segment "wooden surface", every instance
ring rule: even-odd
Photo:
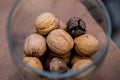
[[[15,0],[0,0],[0,47],[1,45],[0,52],[0,80],[18,80],[16,76],[15,75],[15,70],[12,62],[10,57],[10,53],[7,42],[6,33],[6,21],[8,17],[9,12]],[[116,46],[112,40],[111,39],[110,45],[108,51],[108,53],[104,62],[102,66],[97,75],[98,75],[95,80],[120,80],[119,77],[120,79],[120,61],[119,63],[120,59],[120,51]]]

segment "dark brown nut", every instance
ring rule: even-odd
[[[45,63],[44,65],[44,69],[51,72],[58,72],[56,73],[66,72],[67,70],[67,66],[64,60],[60,58],[54,57],[49,56],[49,57]]]
[[[93,55],[98,51],[99,47],[99,43],[97,39],[93,36],[89,34],[85,34],[83,35],[78,37],[74,39],[75,47],[76,52],[80,55],[83,56],[92,56]]]
[[[32,34],[26,38],[26,39],[24,43],[24,53],[28,56],[38,57],[42,56],[45,52],[47,47],[46,46],[46,41],[44,37],[36,33],[35,33],[33,34]]]
[[[64,30],[60,29],[56,29],[52,31],[51,31],[48,35],[46,40],[49,48],[51,49],[49,50],[51,50],[57,54],[63,54],[67,53],[73,48],[74,44],[72,37],[66,32]]]
[[[46,12],[44,13],[43,13],[39,16],[36,18],[35,26],[38,33],[44,35],[46,35],[51,31],[57,28],[58,28],[59,22],[58,18],[55,17],[52,13]]]
[[[26,57],[22,60],[32,67],[40,70],[43,70],[43,67],[41,62],[38,58],[34,57]]]
[[[49,71],[50,71],[50,63],[54,57],[53,56],[49,56],[49,55],[45,58],[44,56],[45,59],[43,64],[44,66],[44,70]]]
[[[79,36],[85,33],[86,33],[86,27],[85,22],[81,19],[80,19],[77,17],[74,17],[70,18],[70,19],[67,24],[67,32],[74,38]]]

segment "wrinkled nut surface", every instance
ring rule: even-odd
[[[51,50],[57,54],[64,54],[69,52],[73,47],[74,43],[72,38],[68,33],[61,29],[56,29],[52,31],[48,34],[48,35],[46,40],[49,48],[51,49],[49,50]]]
[[[71,52],[69,52],[64,54],[60,54],[54,53],[52,50],[51,52],[50,50],[49,55],[55,57],[66,58],[71,56]]]
[[[51,31],[56,28],[58,28],[59,22],[58,18],[55,17],[52,13],[46,12],[44,13],[43,13],[39,16],[36,18],[35,27],[36,27],[36,31],[40,34],[45,35],[49,33]]]
[[[70,62],[70,57],[64,57],[60,59],[63,59],[66,64]]]
[[[99,47],[99,43],[97,39],[93,36],[89,34],[85,34],[83,35],[78,37],[74,39],[75,47],[76,52],[80,55],[83,56],[91,56],[96,53]]]
[[[63,54],[57,54],[52,51],[49,51],[48,55],[49,53],[49,56],[53,57],[57,57],[63,59],[65,63],[66,61],[66,64],[69,63],[71,54],[71,52],[70,52]]]
[[[28,56],[38,57],[42,56],[45,52],[47,47],[46,46],[46,41],[44,37],[36,33],[32,34],[26,38],[24,45],[24,53]]]
[[[71,60],[71,64],[73,65],[78,61],[83,58],[80,57],[82,56],[76,55],[75,54]]]
[[[78,17],[72,17],[72,19],[71,17],[67,23],[67,27],[66,31],[74,38],[84,34],[86,33],[86,26],[84,21]]]
[[[75,54],[71,60],[71,64],[73,65],[78,61],[84,59],[88,59],[92,60],[92,57],[81,57],[80,55],[76,54]]]
[[[57,28],[64,30],[66,30],[67,26],[68,25],[63,22],[61,20],[59,23],[59,27]]]
[[[40,70],[43,70],[43,67],[41,62],[38,58],[34,57],[26,57],[22,60],[32,67]]]
[[[93,63],[91,60],[87,59],[83,59],[78,61],[73,65],[73,66],[71,70],[72,71],[76,71],[81,70],[86,67]],[[82,73],[76,76],[75,78],[78,80],[83,77],[84,77],[90,73],[95,70],[96,66],[95,65],[86,70]]]
[[[61,59],[56,57],[57,58],[53,58],[50,63],[50,71],[53,72],[61,73],[62,72],[66,72],[67,70],[67,66],[65,62],[63,62],[65,61]]]
[[[85,67],[89,66],[88,65],[92,64],[92,61],[88,59],[82,59],[78,61],[72,66],[71,71],[74,71],[82,69]]]

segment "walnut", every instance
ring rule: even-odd
[[[73,47],[74,43],[72,38],[68,33],[61,29],[56,29],[52,31],[48,34],[48,35],[46,40],[49,48],[54,52],[57,54],[64,54],[69,52]]]
[[[34,57],[26,57],[22,60],[32,67],[40,70],[43,70],[43,67],[41,62],[38,58]]]
[[[71,17],[67,23],[67,27],[66,31],[74,38],[75,38],[86,33],[86,25],[84,21],[78,17]]]
[[[59,22],[59,27],[57,28],[64,30],[66,30],[67,26],[67,24],[62,21]]]
[[[50,63],[49,67],[51,72],[58,72],[56,73],[66,72],[67,70],[67,66],[65,62],[63,62],[65,61],[61,59],[56,57],[57,58],[53,58]]]
[[[82,59],[82,57],[76,54],[76,56],[75,54],[71,60],[71,64],[73,65],[78,61],[81,59]]]
[[[71,64],[73,65],[78,61],[84,59],[88,59],[92,60],[92,56],[90,57],[83,57],[77,54],[75,54],[71,60]]]
[[[89,34],[85,34],[83,35],[78,37],[74,39],[75,47],[76,52],[80,55],[83,56],[91,56],[96,53],[99,47],[99,43],[97,39],[93,36]]]
[[[81,70],[86,67],[93,63],[90,59],[82,59],[78,61],[72,66],[72,67],[70,71],[76,71]],[[94,70],[95,70],[96,66],[95,65],[91,67],[85,71],[81,74],[76,76],[76,79],[79,79],[85,76],[90,73]]]
[[[59,22],[58,18],[55,17],[52,13],[46,12],[44,13],[43,13],[36,18],[36,20],[35,24],[36,30],[39,34],[46,35],[47,34],[54,29],[58,28]]]
[[[52,51],[48,51],[50,52],[48,53],[50,56],[63,58],[67,58],[71,56],[71,52],[70,52],[63,54],[58,54]]]
[[[70,57],[64,57],[60,59],[63,59],[66,64],[68,64],[70,61]]]
[[[70,61],[71,52],[70,52],[63,54],[57,54],[52,51],[50,51],[49,54],[49,56],[61,58],[62,59],[67,63]]]
[[[71,52],[70,52],[63,54],[57,54],[50,50],[46,52],[46,54],[48,57],[49,58],[56,58],[54,57],[60,58],[64,60],[65,63],[66,61],[66,64],[69,63],[71,54]]]
[[[67,71],[67,67],[66,62],[62,59],[57,57],[53,57],[49,56],[45,62],[44,67],[44,69],[48,71],[61,73],[62,72],[66,72]]]
[[[79,60],[73,65],[71,70],[74,71],[82,69],[87,66],[93,63],[92,62],[92,61],[88,59],[82,59],[80,60]]]
[[[46,41],[44,37],[36,33],[34,33],[32,34],[26,38],[25,42],[24,43],[24,53],[28,56],[38,57],[42,56],[45,52],[47,47],[46,46]]]

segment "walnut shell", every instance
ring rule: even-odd
[[[70,52],[63,54],[57,54],[51,51],[50,51],[49,55],[55,57],[61,58],[62,59],[67,63],[69,63],[71,54],[71,52]]]
[[[53,72],[61,73],[62,72],[66,72],[67,70],[67,66],[65,62],[63,62],[65,61],[61,59],[56,57],[57,58],[53,58],[50,63],[50,67],[49,65],[50,69],[50,71]]]
[[[68,64],[70,61],[70,57],[64,57],[60,59],[63,59],[66,64]]]
[[[32,34],[26,38],[26,39],[24,43],[24,53],[28,56],[38,57],[42,56],[45,52],[47,47],[46,46],[46,41],[44,37],[36,33],[35,33],[33,34]]]
[[[90,59],[82,59],[78,61],[72,66],[71,71],[74,71],[82,69],[87,66],[93,63],[92,62]]]
[[[50,58],[56,58],[54,57],[60,58],[64,60],[64,62],[69,63],[71,54],[71,52],[70,52],[63,54],[57,54],[50,50],[49,52],[48,50],[47,56]]]
[[[71,64],[73,65],[82,58],[80,57],[82,56],[76,55],[75,54],[71,60]]]
[[[85,34],[83,35],[78,37],[74,39],[75,47],[76,52],[80,55],[83,56],[91,56],[96,53],[99,47],[99,43],[97,39],[93,36],[89,34]]]
[[[67,26],[68,25],[63,22],[61,20],[59,23],[59,27],[57,28],[64,30],[66,30]]]
[[[90,59],[82,59],[78,61],[72,66],[72,67],[70,71],[76,71],[81,70],[86,67],[93,63]],[[86,70],[81,74],[77,75],[75,78],[78,80],[83,77],[84,77],[90,73],[94,70],[95,70],[96,66],[95,65]]]
[[[59,22],[58,18],[55,17],[52,13],[46,12],[44,13],[43,13],[36,18],[35,26],[38,33],[44,35],[48,34],[49,32],[56,28],[58,28]]]
[[[68,33],[61,29],[56,29],[52,31],[48,34],[48,35],[46,40],[49,48],[51,49],[49,50],[51,50],[57,54],[64,54],[69,52],[73,47],[74,43],[72,38]]]
[[[92,57],[81,57],[80,55],[76,54],[75,54],[71,60],[71,64],[73,65],[78,61],[84,59],[88,59],[92,60]]]
[[[49,55],[54,57],[67,58],[71,56],[71,52],[70,52],[63,54],[59,54],[52,52],[54,51],[49,51]]]
[[[32,67],[40,70],[43,70],[43,67],[41,62],[38,58],[34,57],[26,57],[23,59],[24,61],[25,62]]]

